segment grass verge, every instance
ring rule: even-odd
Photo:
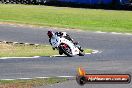
[[[0,47],[0,57],[25,57],[40,56],[46,56],[57,55],[58,53],[58,51],[56,50],[52,50],[51,46],[42,45],[38,46],[25,45],[15,44],[17,45],[7,44],[2,44],[1,42]],[[90,49],[85,49],[86,51],[86,53],[90,53],[93,51]]]
[[[113,10],[89,9],[72,8],[62,7],[45,6],[35,5],[18,5],[4,4],[0,4],[0,21],[3,22],[10,22],[28,24],[38,25],[47,26],[58,27],[71,28],[87,30],[96,31],[116,32],[125,32],[132,33],[132,12],[130,11],[121,11]]]
[[[47,78],[45,79],[37,79],[23,80],[0,80],[0,88],[31,88],[36,87],[36,88],[40,86],[51,85],[51,84],[60,83],[68,80],[65,78]]]
[[[15,44],[17,45],[7,44],[0,44],[0,57],[24,57],[39,56],[48,56],[56,54],[57,54],[59,53],[55,50],[53,51],[51,47],[51,46],[42,45],[38,46],[23,45]]]

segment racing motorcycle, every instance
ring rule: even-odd
[[[79,48],[81,47],[77,44],[78,45],[73,44],[73,42],[63,37],[54,36],[56,37],[52,38],[51,39],[51,45],[56,48],[60,53],[61,51],[63,55],[63,53],[66,55],[70,57],[74,56],[75,55],[84,56],[85,55],[82,49]]]

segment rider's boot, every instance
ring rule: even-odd
[[[79,46],[79,49],[82,53],[84,51],[81,46],[80,48]]]
[[[78,48],[82,53],[84,51],[81,46],[77,44],[76,47],[78,47]]]

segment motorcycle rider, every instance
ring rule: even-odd
[[[60,37],[63,37],[67,39],[73,43],[74,44],[78,42],[74,42],[72,38],[65,32],[57,32],[54,34]]]
[[[49,42],[52,46],[51,42],[51,38],[52,38],[56,36],[61,37],[63,37],[67,39],[73,43],[75,45],[79,44],[77,43],[79,42],[74,42],[72,38],[69,36],[71,35],[69,35],[65,32],[55,32],[55,33],[52,31],[48,31],[47,34],[49,38]],[[78,47],[80,51],[84,51],[79,45]],[[64,53],[60,51],[59,50],[59,54],[62,55]],[[54,50],[55,50],[54,46],[53,49]]]

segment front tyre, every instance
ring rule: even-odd
[[[59,50],[59,54],[62,55],[63,53],[63,51],[61,50]]]
[[[70,57],[74,56],[72,55],[72,51],[70,47],[66,44],[62,44],[61,43],[60,48],[63,52],[64,54]]]

